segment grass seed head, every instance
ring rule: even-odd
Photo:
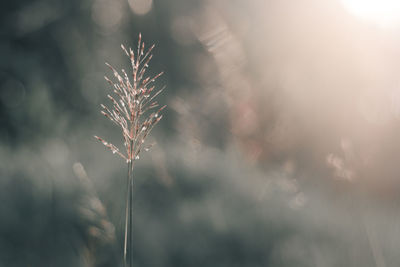
[[[101,138],[97,136],[94,137],[114,153],[118,155],[129,163],[139,158],[139,155],[142,150],[148,151],[152,145],[144,147],[145,139],[157,123],[161,120],[162,116],[160,113],[166,106],[162,107],[148,115],[148,111],[152,110],[159,106],[157,102],[153,100],[163,91],[164,87],[160,89],[156,89],[155,81],[164,73],[161,72],[153,77],[145,77],[146,71],[153,56],[151,53],[155,46],[153,44],[145,53],[145,45],[141,38],[141,34],[139,34],[139,38],[136,55],[130,47],[127,51],[124,45],[121,45],[122,50],[130,59],[132,70],[132,76],[130,79],[125,70],[121,70],[122,75],[114,68],[110,64],[106,63],[112,72],[114,77],[115,82],[105,76],[105,80],[112,86],[112,95],[108,94],[107,96],[111,102],[109,106],[101,104],[101,113],[120,128],[123,136],[125,152],[121,152],[117,147]]]

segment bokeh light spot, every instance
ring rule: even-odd
[[[131,9],[135,14],[142,15],[146,14],[151,10],[153,1],[151,0],[128,0],[129,5]]]
[[[123,15],[123,11],[122,4],[118,1],[97,0],[93,3],[92,10],[92,17],[93,21],[105,31],[112,31],[116,29],[120,25]]]

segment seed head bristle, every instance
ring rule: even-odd
[[[105,76],[105,80],[113,87],[114,96],[109,94],[107,96],[112,103],[111,108],[109,108],[105,105],[101,105],[101,113],[106,117],[119,126],[122,132],[124,141],[125,153],[120,152],[118,148],[112,144],[97,136],[94,137],[114,153],[119,155],[129,163],[139,158],[139,155],[142,150],[148,151],[153,144],[142,148],[145,142],[145,139],[149,134],[155,125],[161,120],[162,116],[160,113],[166,106],[164,106],[149,115],[145,115],[148,110],[158,107],[158,103],[154,99],[163,91],[164,87],[158,90],[154,85],[147,87],[163,74],[163,71],[153,77],[144,78],[144,74],[153,55],[151,53],[155,46],[154,44],[145,52],[145,45],[141,38],[141,34],[139,34],[137,49],[135,54],[131,48],[127,49],[121,44],[122,51],[130,58],[132,70],[131,80],[126,71],[122,69],[122,75],[119,74],[117,70],[107,63],[106,64],[113,73],[113,75],[117,81],[115,82]]]

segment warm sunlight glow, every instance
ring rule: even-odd
[[[385,27],[399,25],[400,23],[400,0],[341,0],[348,11],[361,18],[372,21],[380,25]]]

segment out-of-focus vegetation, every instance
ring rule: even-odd
[[[0,16],[0,266],[120,266],[122,258],[123,208],[126,185],[125,165],[95,141],[93,134],[103,133],[115,144],[121,144],[120,134],[98,111],[109,87],[102,77],[110,72],[103,62],[129,69],[129,62],[119,47],[121,43],[130,46],[136,44],[139,31],[147,44],[156,44],[151,71],[167,73],[158,82],[168,86],[160,101],[169,105],[164,118],[152,135],[158,145],[148,154],[144,154],[135,168],[136,186],[134,210],[134,261],[139,266],[399,266],[400,257],[396,250],[400,246],[399,179],[400,134],[399,113],[400,101],[399,74],[399,26],[386,27],[353,15],[337,0],[192,1],[188,0],[28,0],[1,2]]]

